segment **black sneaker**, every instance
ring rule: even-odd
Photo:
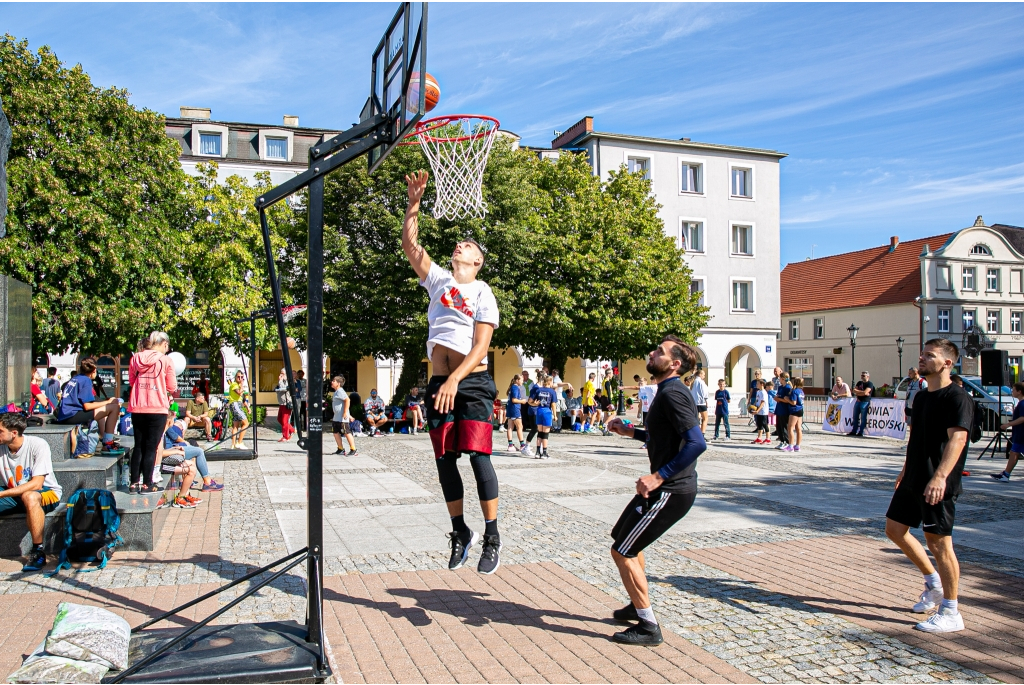
[[[613,612],[613,619],[622,623],[632,623],[640,620],[635,607],[632,603],[631,603],[621,609],[618,609]]]
[[[46,556],[44,552],[40,551],[34,551],[30,553],[29,562],[24,565],[22,571],[23,573],[38,572],[44,568],[46,564]]]
[[[334,454],[344,456],[346,453],[344,449],[340,448],[339,447]]]
[[[502,546],[498,535],[483,535],[483,544],[480,559],[478,565],[478,572],[484,574],[492,574],[500,567],[500,560],[499,553]]]
[[[448,534],[450,541],[449,545],[452,551],[449,563],[449,570],[456,570],[463,566],[468,557],[469,550],[479,539],[478,534],[470,530],[468,536],[455,531]]]
[[[623,631],[613,635],[614,641],[625,644],[648,646],[656,646],[663,643],[662,633],[659,624],[641,620],[638,624],[630,627]]]
[[[359,454],[356,450],[352,450],[346,454],[346,456],[351,457],[355,457],[359,456]]]

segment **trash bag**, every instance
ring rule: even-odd
[[[52,628],[45,641],[46,652],[53,655],[99,664],[120,671],[127,667],[130,633],[130,626],[123,618],[105,609],[63,602],[59,606]]]
[[[109,669],[104,665],[46,654],[44,640],[25,661],[20,668],[7,677],[9,683],[100,683]]]

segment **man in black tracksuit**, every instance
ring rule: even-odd
[[[664,640],[650,604],[643,551],[683,517],[693,505],[697,491],[696,460],[706,449],[696,405],[690,391],[681,381],[681,376],[693,372],[697,363],[697,353],[675,336],[667,336],[649,356],[647,368],[658,388],[643,430],[625,425],[618,416],[608,423],[608,430],[647,443],[652,474],[640,478],[636,485],[637,494],[623,512],[611,532],[614,541],[611,552],[632,603],[612,613],[615,619],[625,623],[638,623],[613,636],[617,642],[640,645],[659,645]]]

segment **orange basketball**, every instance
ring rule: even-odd
[[[427,73],[425,77],[425,110],[428,112],[434,109],[438,102],[440,97],[440,88],[436,80],[431,74]],[[414,109],[418,105],[419,93],[419,73],[415,72],[411,74],[409,90],[407,96],[409,103],[409,108]]]

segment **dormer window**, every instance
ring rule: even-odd
[[[223,158],[227,156],[229,129],[225,126],[217,124],[204,122],[197,122],[193,127],[191,133],[191,149],[193,155],[207,157]]]
[[[270,161],[291,162],[294,154],[294,132],[284,129],[260,129],[258,136],[259,153],[261,159]]]
[[[200,154],[204,155],[221,156],[221,133],[200,133]]]
[[[973,256],[992,256],[992,253],[989,247],[983,244],[977,244],[972,247],[970,254]]]
[[[276,138],[268,137],[266,140],[266,155],[268,159],[273,159],[285,161],[288,159],[288,142],[286,138]]]

